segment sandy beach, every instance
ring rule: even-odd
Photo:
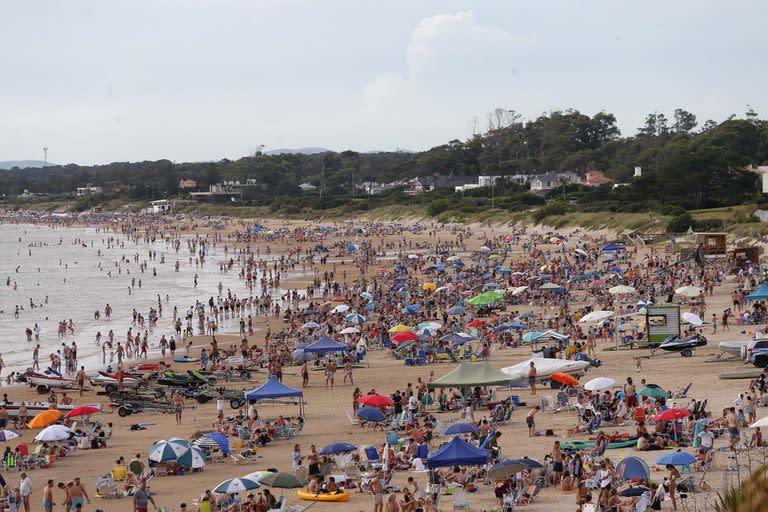
[[[157,504],[175,512],[183,502],[190,506],[204,491],[229,478],[272,468],[290,472],[292,447],[299,443],[303,455],[309,453],[310,445],[322,447],[335,442],[380,446],[383,440],[382,432],[350,424],[345,412],[353,412],[353,391],[357,386],[364,394],[373,389],[386,396],[420,379],[427,382],[432,371],[436,380],[457,366],[449,361],[419,366],[405,366],[402,359],[394,359],[390,349],[370,349],[362,367],[353,369],[354,385],[341,385],[342,371],[337,372],[334,389],[325,389],[322,371],[310,371],[309,387],[304,388],[305,427],[293,440],[276,440],[259,449],[247,464],[233,461],[209,462],[202,471],[176,476],[157,476],[148,481]],[[615,341],[597,341],[597,355],[603,364],[588,371],[582,382],[595,377],[611,377],[619,387],[628,377],[658,384],[669,391],[693,384],[686,398],[676,402],[686,408],[692,399],[705,400],[714,420],[747,388],[750,380],[720,380],[718,373],[747,368],[739,361],[716,361],[719,341],[747,340],[757,327],[731,325],[729,332],[705,326],[700,329],[710,342],[689,357],[644,349],[611,351]],[[89,495],[95,494],[95,481],[112,470],[113,463],[121,456],[130,461],[137,453],[146,462],[147,450],[154,442],[171,437],[192,439],[212,430],[217,412],[215,400],[203,405],[187,401],[181,425],[176,425],[172,414],[141,414],[120,418],[108,404],[109,399],[90,390],[81,397],[74,391],[68,391],[76,403],[103,403],[105,412],[97,417],[102,424],[113,423],[113,434],[105,449],[76,451],[75,455],[60,458],[51,467],[29,471],[33,483],[32,510],[41,510],[42,489],[49,477],[57,483],[80,477]],[[290,276],[280,282],[281,289],[305,294],[308,285],[325,272],[334,271],[341,290],[359,285],[360,267],[353,264],[354,254],[340,252],[348,244],[373,244],[389,253],[367,267],[366,279],[371,280],[375,264],[391,269],[400,259],[396,253],[422,252],[434,261],[435,254],[426,248],[462,237],[461,254],[475,253],[488,239],[503,240],[503,234],[529,239],[533,233],[510,227],[469,226],[465,229],[433,228],[425,223],[422,230],[371,236],[340,227],[328,237],[302,241],[292,237],[250,241],[262,251],[269,247],[273,255],[303,255],[316,244],[339,245],[342,249],[331,247],[328,262],[304,268],[296,262]],[[536,415],[536,429],[541,432],[552,429],[554,436],[529,437],[524,416],[543,394],[554,404],[557,391],[546,388],[533,398],[528,389],[499,390],[501,398],[512,392],[529,405],[516,408],[509,423],[499,426],[501,452],[504,458],[532,457],[542,462],[555,442],[586,438],[584,434],[568,435],[567,430],[577,425],[576,413],[544,410]],[[764,451],[753,450],[749,456],[740,452],[741,473],[727,471],[729,452],[718,452],[704,479],[714,491],[722,490],[763,462]],[[523,510],[576,510],[575,495],[546,486],[534,502]],[[531,357],[531,345],[508,347],[494,341],[491,345],[489,361],[494,368],[506,367]],[[726,276],[706,298],[707,318],[731,306],[731,293],[739,284],[734,276]],[[288,326],[280,316],[254,314],[254,333],[247,337],[249,346],[264,347],[266,328],[273,334]],[[604,243],[606,233],[563,233],[565,245],[539,242],[538,247],[553,257],[572,253],[575,241],[588,235],[594,244]],[[608,450],[606,456],[615,462],[629,456],[641,457],[651,468],[651,478],[660,481],[667,472],[653,463],[663,452],[626,449]],[[373,510],[372,495],[351,491],[348,503],[314,503],[314,510]],[[469,493],[472,510],[500,510],[491,486],[479,483],[477,492]],[[544,319],[558,315],[554,304],[544,307],[531,299],[531,303],[510,305],[493,315],[509,317],[512,311],[533,311]],[[113,500],[93,499],[82,510],[133,511],[131,497]],[[698,491],[682,501],[681,510],[709,510],[715,493]],[[46,396],[20,384],[3,388],[10,401],[37,401]],[[260,417],[297,416],[297,404],[256,405]],[[428,474],[398,469],[390,482],[402,490],[412,475],[423,489]],[[223,244],[231,251],[247,247],[250,243],[229,238],[217,241],[216,255],[208,266],[224,261]],[[221,383],[232,389],[251,389],[268,380],[265,367],[248,382]],[[284,366],[282,383],[301,389],[300,366]],[[606,433],[635,433],[636,423],[629,417],[618,424],[603,426]],[[307,222],[263,221],[270,231],[281,227],[290,230],[313,225]],[[514,244],[504,265],[529,259],[527,248]],[[590,303],[583,288],[572,290],[573,301],[568,304],[571,311]],[[195,334],[192,339],[194,357],[204,348],[210,350],[211,336]],[[240,344],[240,337],[236,333],[216,335],[220,348]],[[22,437],[5,443],[12,447],[21,442],[30,443],[37,430],[21,430]],[[18,485],[19,471],[12,469],[1,473],[11,487]],[[640,248],[630,259],[638,266],[650,253],[650,248]],[[433,279],[420,270],[411,269],[410,277],[419,284]],[[244,227],[234,221],[220,232],[230,237]],[[167,315],[155,330],[155,335],[171,332]],[[297,499],[295,490],[285,490],[290,505],[309,505]],[[188,232],[211,233],[210,229],[186,222]],[[439,419],[458,418],[463,414],[459,411],[435,414]],[[63,494],[56,488],[54,510],[62,510]],[[443,496],[438,510],[451,510],[451,496]],[[477,422],[493,413],[486,408],[474,411]],[[196,368],[195,364],[170,363],[175,371]],[[153,344],[147,361],[158,360],[157,346]],[[130,431],[131,424],[150,423],[145,430]],[[432,450],[451,437],[438,437],[431,442]],[[238,296],[248,295],[241,280],[239,289],[231,288]],[[152,301],[146,298],[135,306],[144,309]],[[717,449],[728,444],[722,437],[715,442]],[[227,278],[234,283],[238,264]],[[645,356],[641,368],[637,369],[637,356]],[[368,320],[378,323],[379,311]],[[78,344],[91,343],[75,335]],[[226,406],[226,416],[237,412]],[[671,509],[671,502],[664,502],[663,509]],[[667,247],[658,247],[660,255]]]

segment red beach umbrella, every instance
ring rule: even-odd
[[[683,419],[689,416],[690,412],[686,410],[672,408],[661,412],[653,417],[653,420],[658,421],[669,421]]]
[[[67,418],[82,416],[99,413],[102,410],[93,406],[80,406],[68,412],[64,417]]]
[[[377,394],[362,396],[357,399],[358,402],[364,405],[374,407],[386,407],[391,406],[394,404],[391,399],[383,395]]]
[[[420,336],[411,331],[407,331],[399,333],[392,336],[392,340],[393,340],[399,343],[410,341],[418,340]]]

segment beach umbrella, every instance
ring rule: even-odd
[[[452,263],[460,260],[460,257],[456,256],[457,255],[453,255],[447,258],[446,259],[447,262],[451,262]]]
[[[559,285],[551,282],[547,282],[539,287],[539,290],[553,290],[560,289],[563,288]]]
[[[345,304],[339,304],[331,310],[331,313],[345,313],[350,309],[349,305]]]
[[[367,320],[366,317],[357,313],[352,313],[348,315],[346,315],[345,320],[349,322],[357,324],[361,324],[365,322]]]
[[[249,479],[242,477],[244,478],[233,478],[224,481],[214,488],[213,491],[220,494],[235,494],[249,490],[256,489],[262,486],[254,480]]]
[[[694,298],[698,296],[703,292],[702,288],[694,286],[683,286],[675,289],[675,294],[681,295],[690,298]]]
[[[605,320],[610,318],[614,316],[614,312],[605,310],[596,310],[598,311],[593,311],[583,316],[579,321],[581,323],[597,323]]]
[[[579,386],[579,381],[572,376],[566,373],[553,373],[550,378],[555,381],[563,384],[569,386]]]
[[[500,333],[513,328],[510,324],[503,324],[499,326],[498,326],[493,329],[493,333],[496,334]]]
[[[346,248],[350,251],[357,251],[359,248],[360,247],[356,245],[351,243],[347,243]]]
[[[387,330],[390,333],[401,333],[403,332],[410,331],[410,327],[407,326],[403,324],[399,324]]]
[[[526,456],[522,457],[524,458],[518,459],[514,459],[518,462],[519,462],[523,464],[527,467],[533,469],[543,468],[544,466],[543,464],[533,459],[531,459]]]
[[[308,322],[304,324],[303,323],[302,328],[309,329],[317,329],[321,327],[319,323],[315,322]]]
[[[386,415],[380,410],[374,407],[362,407],[356,411],[355,415],[365,421],[378,422],[382,422],[386,419]]]
[[[518,460],[510,459],[506,459],[495,464],[487,470],[487,476],[492,479],[497,479],[508,478],[527,469],[529,467]]]
[[[450,315],[460,315],[464,314],[465,311],[463,307],[457,305],[448,309],[446,312]]]
[[[608,289],[608,292],[613,295],[617,295],[630,294],[635,292],[635,288],[629,286],[623,285],[619,285]]]
[[[427,340],[429,338],[437,335],[437,330],[428,328],[425,328],[418,331],[417,332],[419,339],[423,340]]]
[[[357,446],[347,443],[333,443],[323,448],[319,453],[321,455],[328,455],[340,453],[348,453],[357,450]]]
[[[360,330],[354,327],[348,327],[339,332],[339,334],[345,335],[350,334],[356,334],[361,332]]]
[[[466,327],[470,327],[477,328],[482,326],[484,322],[482,320],[478,319],[474,319],[466,324]]]
[[[607,377],[598,377],[589,381],[584,385],[584,389],[591,391],[599,391],[610,388],[615,384],[615,380],[611,378]]]
[[[490,252],[490,248],[486,246],[481,246],[479,249],[480,252]]]
[[[413,341],[419,339],[419,336],[415,333],[411,331],[404,332],[400,332],[392,336],[391,339],[396,342],[401,343],[409,341]]]
[[[187,442],[182,440],[172,439],[167,440],[162,440],[154,444],[148,451],[148,458],[153,461],[162,462],[176,460],[188,450],[191,445]]]
[[[371,300],[373,300],[373,297],[371,293],[367,292],[362,292],[361,294],[360,292],[360,297],[364,298],[370,301]]]
[[[313,309],[308,309],[310,310],[306,310],[301,313],[303,315],[312,315],[320,313],[318,311]]]
[[[476,339],[475,337],[469,334],[462,332],[457,333],[452,333],[441,337],[439,341],[445,341],[450,342],[456,344],[460,344],[472,341]]]
[[[420,329],[422,329],[439,330],[442,326],[442,324],[438,322],[434,321],[429,321],[425,322],[421,322],[416,326]]]
[[[513,296],[516,296],[521,294],[529,289],[529,287],[527,286],[521,286],[514,288],[511,292]]]
[[[689,453],[680,451],[675,451],[675,452],[662,456],[656,459],[656,464],[663,465],[667,465],[667,464],[684,466],[692,464],[697,460],[694,456]]]
[[[37,414],[28,424],[28,428],[43,428],[48,426],[56,422],[62,416],[62,412],[57,409],[48,409]]]
[[[3,429],[4,430],[0,430],[0,441],[4,442],[7,441],[21,437],[19,436],[21,435],[16,432],[11,430]]]
[[[626,457],[619,462],[616,467],[616,474],[619,479],[633,479],[646,480],[650,479],[650,471],[647,464],[641,459],[637,457]]]
[[[531,312],[527,312],[519,316],[518,318],[521,319],[536,318],[537,315],[535,313]]]
[[[433,292],[436,290],[437,286],[435,283],[431,282],[425,282],[422,286],[422,290],[426,291]]]
[[[41,442],[52,442],[61,441],[69,438],[72,432],[69,428],[62,425],[52,425],[43,429],[35,436],[34,440]]]
[[[205,436],[203,436],[192,443],[194,446],[212,448],[217,448],[221,445],[215,439]]]
[[[197,446],[189,446],[191,447],[178,458],[177,463],[182,466],[189,468],[196,469],[204,467],[206,462],[206,456],[202,449]]]
[[[373,394],[360,397],[357,400],[357,402],[366,406],[379,407],[389,407],[394,405],[393,400],[386,396],[378,394]]]
[[[406,314],[416,314],[421,306],[418,304],[412,304],[408,306],[402,309],[401,308],[401,313]]]
[[[657,398],[666,398],[670,395],[661,388],[657,386],[655,387],[647,386],[640,389],[637,393],[642,396],[645,396]]]
[[[467,433],[479,432],[479,428],[473,425],[466,423],[455,423],[450,425],[442,431],[442,435],[453,435]]]
[[[92,414],[100,413],[101,409],[97,407],[91,406],[80,406],[70,411],[64,415],[65,418],[69,418],[81,416],[86,416]]]
[[[672,408],[663,411],[653,416],[653,421],[668,421],[679,420],[690,416],[690,412],[686,410]]]
[[[588,286],[592,288],[595,288],[603,286],[605,284],[604,281],[600,280],[593,280],[588,283]]]
[[[258,480],[260,484],[275,488],[287,489],[300,488],[305,484],[293,473],[281,472],[277,473],[270,473]]]
[[[682,320],[687,323],[695,327],[701,327],[704,323],[700,316],[691,312],[687,312],[682,314]]]
[[[528,343],[532,343],[542,337],[543,333],[535,331],[532,331],[525,334],[524,334],[522,338],[524,342]]]

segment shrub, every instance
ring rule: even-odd
[[[428,214],[431,216],[436,216],[443,212],[447,210],[451,207],[451,201],[448,199],[438,199],[430,202],[427,208]]]
[[[542,206],[535,211],[533,215],[533,219],[537,222],[541,222],[545,218],[551,216],[557,216],[564,215],[567,211],[567,207],[563,202],[556,201]]]

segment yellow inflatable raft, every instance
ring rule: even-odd
[[[315,501],[330,502],[347,502],[349,498],[349,494],[344,492],[332,494],[323,493],[319,494],[312,493],[305,490],[300,490],[297,492],[299,498],[303,500]]]

